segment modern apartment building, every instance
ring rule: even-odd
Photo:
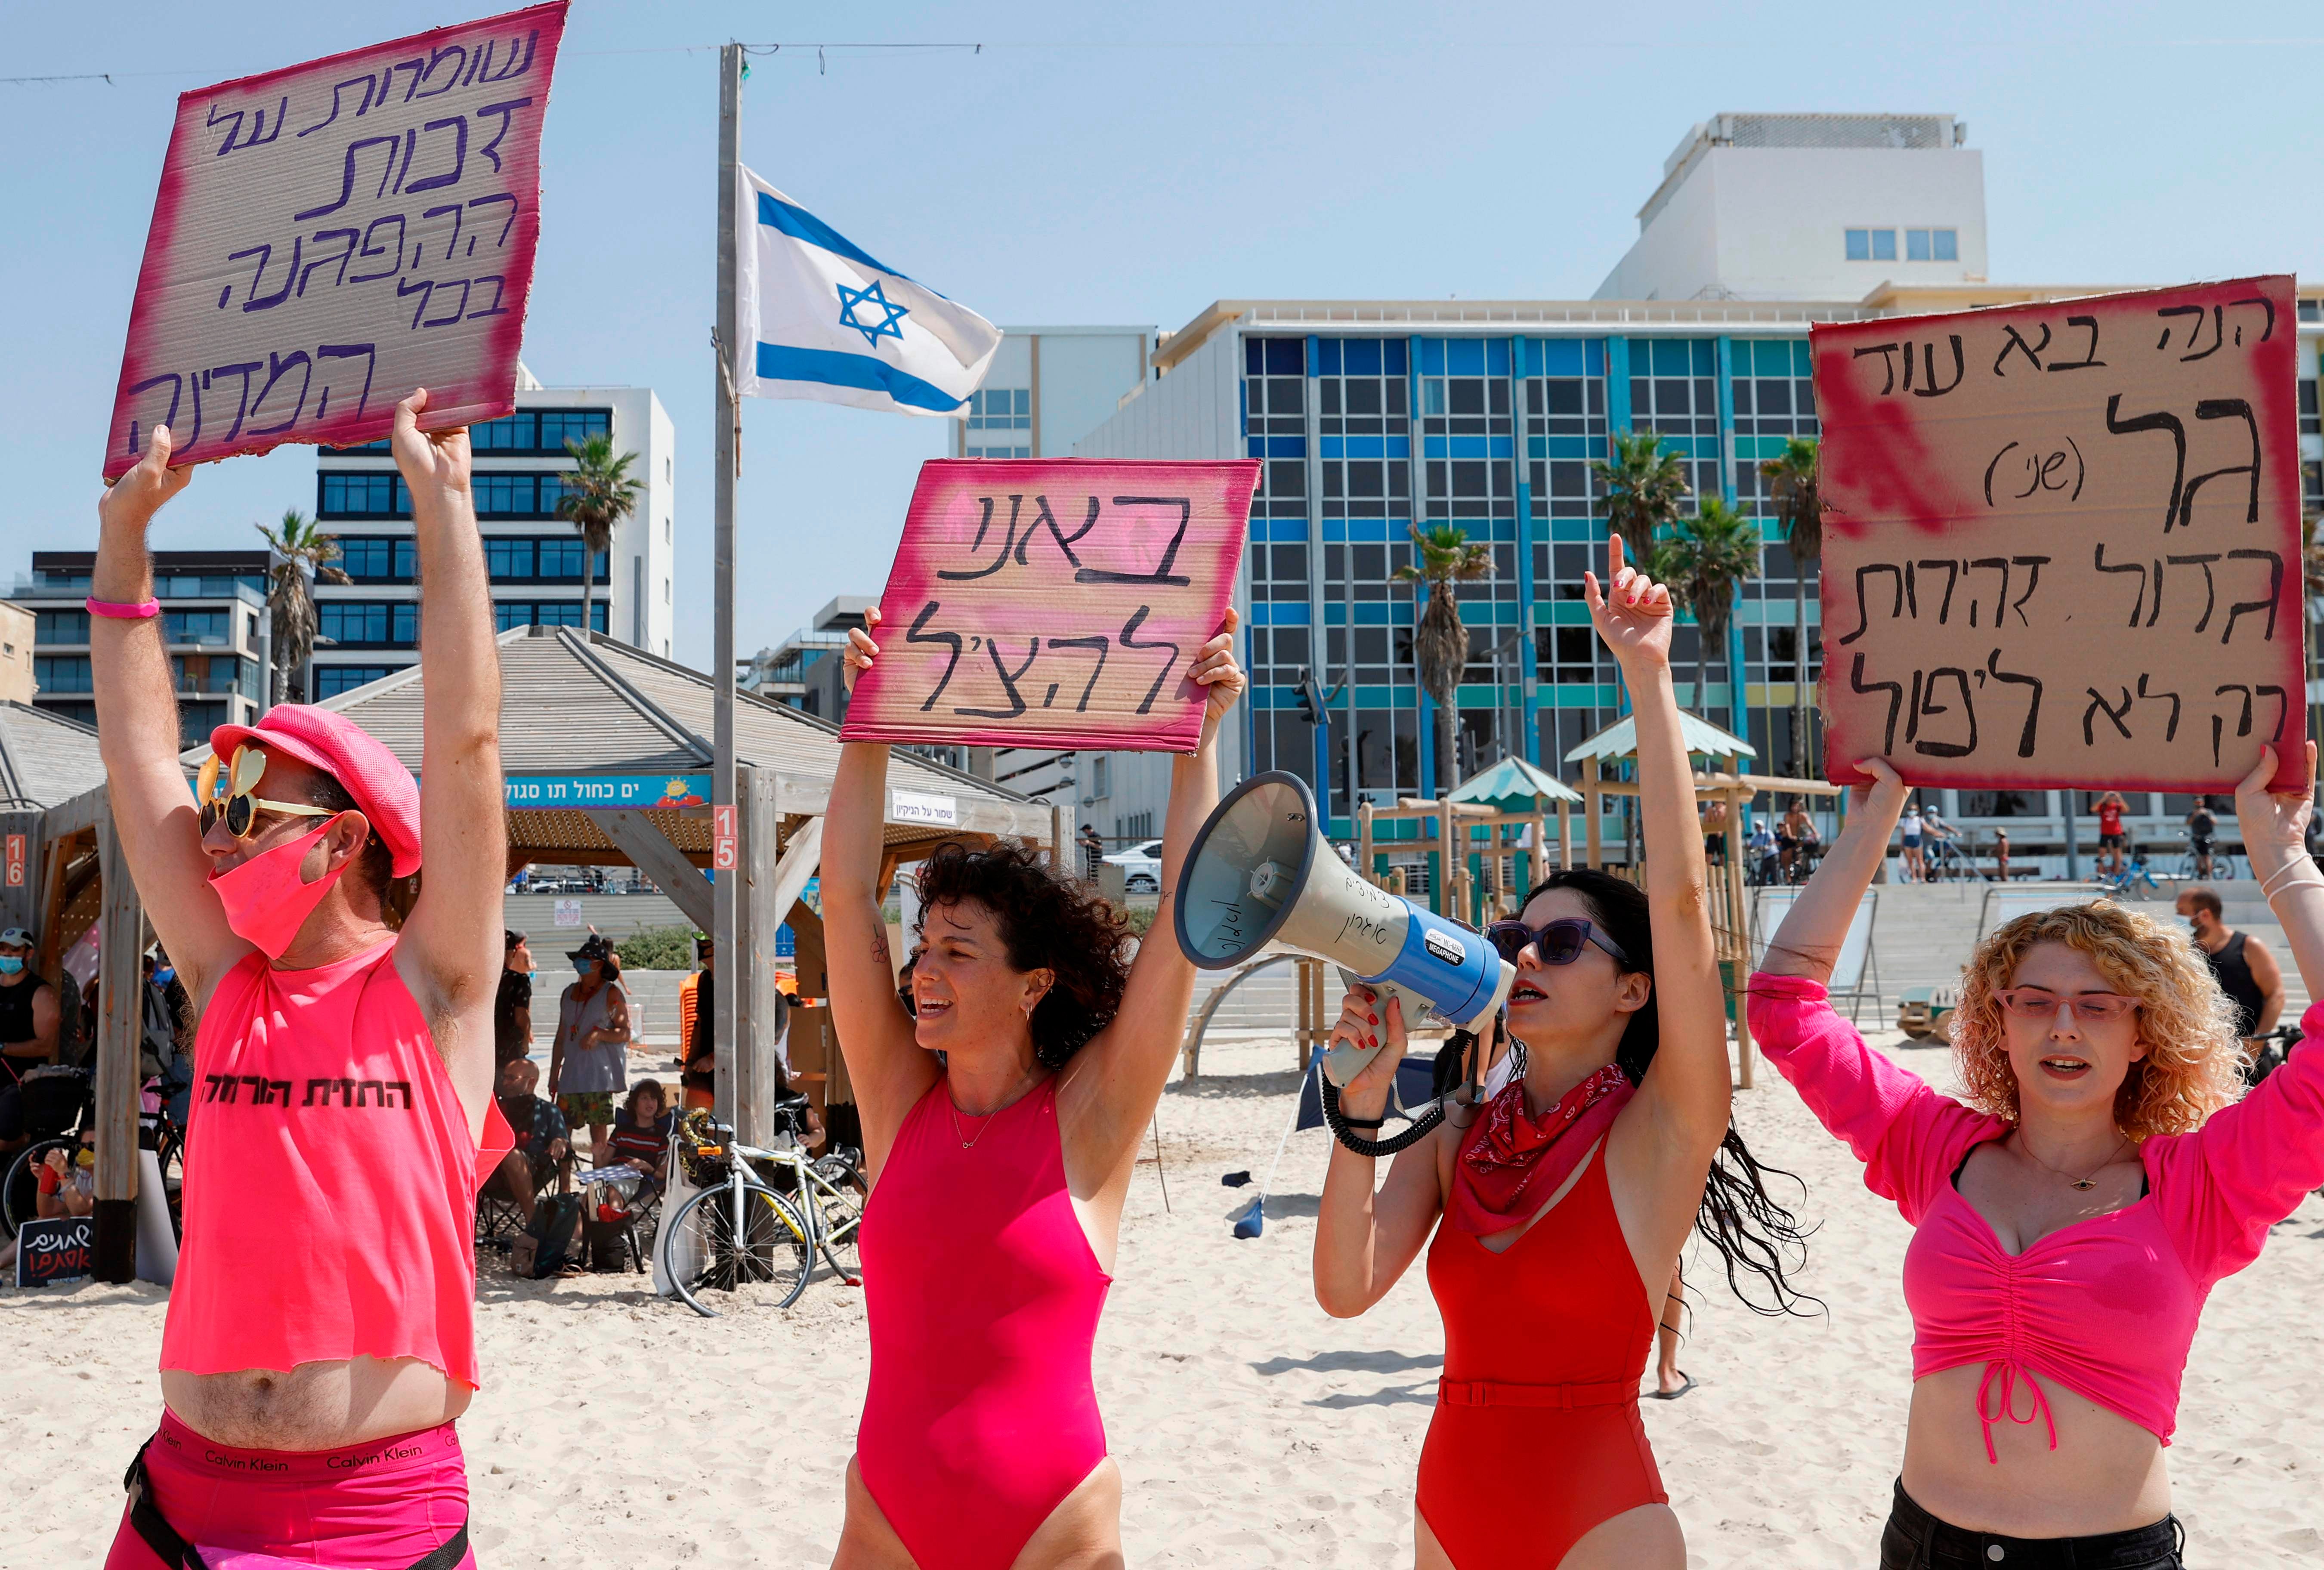
[[[1789,439],[1820,433],[1806,343],[1810,323],[2070,297],[2107,285],[2001,286],[1986,282],[1980,164],[1949,116],[1724,115],[1690,134],[1641,217],[1641,238],[1591,301],[1221,300],[1158,345],[1151,378],[1074,449],[1085,457],[1263,459],[1238,598],[1253,687],[1228,773],[1286,768],[1316,785],[1336,834],[1350,834],[1353,802],[1433,793],[1436,780],[1434,706],[1416,684],[1410,643],[1421,592],[1393,576],[1413,558],[1409,529],[1452,522],[1492,548],[1491,575],[1457,588],[1472,651],[1458,697],[1459,776],[1515,753],[1563,772],[1565,751],[1624,712],[1618,676],[1590,629],[1579,579],[1607,540],[1603,498],[1590,468],[1618,431],[1654,431],[1680,454],[1695,495],[1720,495],[1764,521],[1762,572],[1742,586],[1724,646],[1707,651],[1706,697],[1713,717],[1756,745],[1763,773],[1819,764],[1815,737],[1793,734],[1794,682],[1819,679],[1817,573],[1790,560],[1757,469]],[[2317,404],[2324,286],[2301,290],[2300,427],[2306,496],[2324,507],[2324,437]],[[1169,760],[1126,753],[1109,759],[1106,799],[1083,805],[1089,821],[1158,824]],[[1957,819],[2041,817],[2060,834],[2057,792],[1945,792],[1941,810]],[[1691,621],[1678,630],[1675,660],[1683,700],[1693,705],[1697,632]],[[1767,180],[1794,164],[1814,171],[1826,193],[1810,200]],[[1320,725],[1302,710],[1297,683],[1312,673],[1325,699]],[[2185,813],[2187,803],[2162,796],[2139,806],[2157,827]]]
[[[265,600],[269,552],[261,550],[183,550],[153,552],[154,596],[162,604],[164,633],[179,698],[182,734],[189,743],[204,739],[216,725],[252,720],[265,705],[271,663],[271,627]],[[17,582],[9,597],[32,613],[33,705],[84,724],[96,724],[89,651],[89,615],[83,605],[90,592],[95,554],[89,551],[35,551],[29,578]]]
[[[616,452],[635,454],[630,473],[641,483],[636,513],[617,528],[612,550],[588,565],[591,625],[651,653],[669,655],[673,626],[674,525],[674,428],[652,389],[630,387],[544,387],[521,368],[515,414],[472,429],[475,496],[499,627],[582,624],[585,551],[576,529],[556,514],[565,475],[575,466],[564,444],[607,433]],[[330,697],[416,662],[420,595],[409,499],[383,439],[360,448],[318,449],[315,515],[340,540],[340,566],[354,582],[317,587],[319,638],[314,659],[315,698]]]

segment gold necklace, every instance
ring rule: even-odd
[[[961,1137],[960,1114],[947,1085],[945,1091],[948,1114],[956,1138],[964,1150],[972,1150],[991,1125],[993,1120],[1019,1099],[1024,1092],[1020,1091],[988,1113],[968,1115],[981,1119],[981,1125],[973,1137]]]
[[[2080,1178],[2062,1169],[2056,1168],[2033,1152],[2021,1127],[2017,1131],[2018,1142],[2024,1154],[2052,1173],[2069,1179],[2070,1187],[2078,1190],[2087,1191],[2096,1187],[2096,1175],[2110,1163],[2128,1141],[2126,1135],[2118,1137],[2116,1145],[2110,1150],[2107,1156]]]

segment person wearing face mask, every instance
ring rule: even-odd
[[[1779,1313],[1797,1301],[1784,1262],[1802,1256],[1800,1228],[1766,1193],[1758,1167],[1729,1122],[1730,1081],[1722,991],[1704,899],[1705,849],[1668,655],[1675,613],[1666,587],[1627,566],[1619,535],[1608,544],[1608,582],[1585,573],[1586,599],[1596,630],[1620,665],[1636,708],[1639,791],[1652,891],[1600,868],[1557,871],[1527,895],[1516,919],[1490,922],[1484,936],[1515,969],[1505,1032],[1523,1046],[1523,1070],[1402,1150],[1379,1185],[1374,1158],[1335,1142],[1321,1197],[1312,1265],[1315,1299],[1333,1317],[1358,1316],[1380,1301],[1426,1247],[1426,1277],[1446,1332],[1443,1373],[1416,1472],[1414,1562],[1424,1570],[1562,1565],[1681,1570],[1687,1549],[1639,1416],[1640,1384],[1661,1329],[1673,1336],[1653,1394],[1674,1399],[1692,1386],[1675,1364],[1680,1251],[1697,1231],[1720,1257],[1731,1286],[1747,1270],[1766,1281]],[[1399,1002],[1359,986],[1347,993],[1332,1039],[1380,1050],[1339,1096],[1349,1122],[1371,1127],[1383,1114],[1407,1039]]]
[[[1886,1570],[1995,1563],[2042,1570],[2102,1565],[2126,1570],[2180,1570],[2184,1544],[2167,1463],[2189,1348],[2213,1287],[2256,1260],[2270,1233],[2324,1178],[2324,1006],[2311,1006],[2301,1022],[2311,1040],[2240,1100],[2241,1019],[2186,931],[2104,899],[2017,917],[1981,942],[1964,970],[1951,1031],[1961,1098],[1944,1095],[1871,1047],[1828,1003],[1824,984],[1907,794],[1895,771],[1877,758],[1861,761],[1842,835],[1773,938],[1748,1004],[1753,1036],[1813,1113],[1865,1163],[1865,1181],[1914,1224],[1902,1288],[1915,1325],[1912,1394],[1902,1464],[1877,1562]],[[2307,791],[2271,794],[2279,757],[2267,749],[2235,796],[2246,853],[2311,996],[2324,997],[2324,877],[2301,848],[2313,805]],[[2315,746],[2294,758],[2313,783]]]
[[[88,607],[101,754],[126,868],[197,1011],[195,1094],[186,1150],[184,1239],[161,1339],[160,1427],[135,1457],[106,1570],[148,1570],[234,1559],[451,1570],[470,1565],[466,1471],[454,1426],[478,1387],[472,1231],[477,1188],[511,1144],[493,1096],[495,955],[506,849],[498,730],[501,684],[486,570],[471,500],[466,430],[420,429],[430,399],[420,390],[395,405],[390,447],[407,488],[427,596],[420,611],[423,790],[390,749],[336,711],[280,704],[253,724],[217,726],[191,799],[177,753],[180,720],[144,535],[156,511],[187,485],[165,426],[99,503],[100,536]],[[422,871],[426,880],[399,925],[390,886]]]
[[[587,1126],[594,1155],[613,1124],[614,1098],[627,1089],[626,1068],[631,1026],[625,993],[619,982],[620,962],[612,944],[594,931],[579,948],[567,954],[578,978],[563,991],[548,1078],[549,1091],[573,1131]]]
[[[32,968],[35,945],[30,932],[14,927],[0,932],[0,1153],[11,1152],[26,1143],[20,1077],[31,1068],[55,1061],[61,1016],[56,989]]]

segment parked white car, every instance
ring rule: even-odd
[[[1102,858],[1105,863],[1121,867],[1124,872],[1125,891],[1156,893],[1160,891],[1160,879],[1162,842],[1157,839],[1143,843],[1125,850],[1108,854]]]

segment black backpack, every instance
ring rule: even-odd
[[[531,1272],[533,1279],[543,1279],[556,1274],[568,1263],[578,1263],[576,1243],[583,1218],[583,1197],[577,1194],[545,1194],[539,1198],[527,1233],[537,1243]]]

